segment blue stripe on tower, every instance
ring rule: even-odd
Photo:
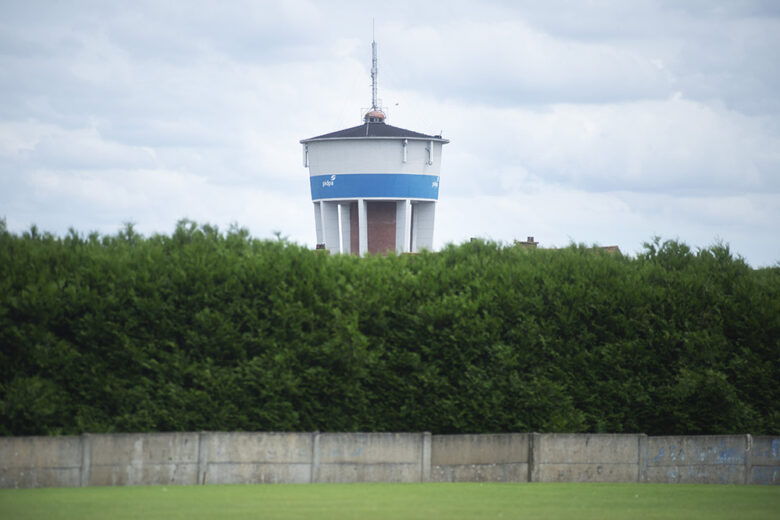
[[[337,174],[333,175],[319,175],[310,177],[312,200],[373,197],[402,198],[419,198],[437,200],[439,188],[439,177],[432,175],[398,174]]]

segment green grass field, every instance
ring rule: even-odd
[[[237,485],[64,488],[0,490],[0,519],[146,519],[324,519],[478,519],[489,518],[512,519],[677,519],[780,519],[780,487],[754,486],[629,484],[469,484],[387,484]]]

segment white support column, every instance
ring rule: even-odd
[[[324,242],[320,202],[313,202],[315,220],[316,238],[316,244],[323,244]]]
[[[341,230],[341,252],[344,254],[351,254],[351,234],[350,236],[351,228],[350,203],[339,204],[340,208]]]
[[[411,237],[410,248],[412,253],[418,252],[417,241],[418,243],[418,224],[417,224],[419,217],[418,213],[419,209],[419,203],[415,203],[412,210],[411,215]]]
[[[412,252],[418,252],[424,249],[431,251],[433,250],[433,233],[435,213],[435,202],[419,202],[415,204],[414,212],[412,238]]]
[[[406,229],[405,233],[406,240],[406,244],[404,244],[404,249],[411,254],[412,250],[412,201],[409,201],[409,204],[406,205]]]
[[[398,254],[410,252],[411,211],[411,206],[409,198],[404,200],[397,201],[396,216],[396,251]]]
[[[327,201],[320,201],[323,236],[323,239],[325,244],[325,248],[329,250],[331,254],[339,254],[339,230],[338,203]]]
[[[367,243],[367,208],[365,199],[358,199],[358,209],[359,231],[359,252],[360,256],[364,256],[368,252]]]

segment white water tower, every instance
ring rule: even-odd
[[[359,254],[396,252],[401,253],[433,248],[435,209],[439,191],[442,147],[449,141],[438,135],[429,135],[392,126],[386,123],[386,116],[377,103],[377,68],[376,43],[372,41],[372,107],[365,115],[361,125],[302,140],[304,166],[309,168],[311,193],[314,206],[317,246],[333,253]]]

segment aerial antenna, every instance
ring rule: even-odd
[[[377,79],[378,75],[377,60],[377,51],[375,39],[375,23],[372,17],[372,66],[371,70],[372,88],[372,110],[378,110],[377,95]]]
[[[372,102],[371,107],[367,113],[363,117],[364,123],[384,123],[386,115],[380,107],[380,101],[377,95],[378,74],[377,57],[377,48],[375,38],[374,19],[372,19],[372,65],[371,69],[372,91]],[[366,127],[366,131],[368,132],[368,127]]]

